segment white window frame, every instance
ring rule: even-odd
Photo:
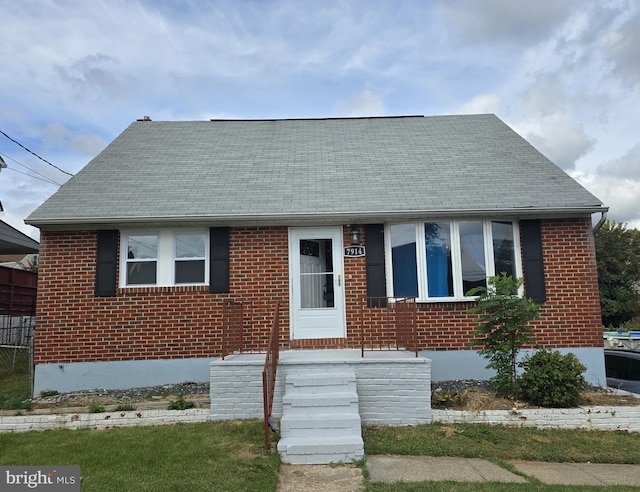
[[[482,222],[483,228],[484,249],[486,274],[487,278],[496,276],[493,243],[492,222],[510,222],[513,227],[515,274],[517,278],[522,278],[522,266],[519,225],[517,219],[501,218],[480,219],[476,218],[427,218],[416,221],[409,221],[387,222],[385,226],[385,258],[387,291],[390,296],[394,296],[393,285],[393,272],[391,238],[391,226],[398,224],[413,224],[415,228],[416,240],[416,262],[418,282],[418,302],[456,302],[473,300],[478,297],[464,296],[463,287],[460,235],[460,222],[472,221],[477,222]],[[429,222],[449,222],[451,229],[451,246],[453,285],[454,295],[446,297],[428,297],[425,231],[425,224]],[[523,295],[524,291],[522,286],[518,294]]]
[[[119,288],[152,287],[163,287],[205,285],[209,285],[209,235],[205,229],[154,229],[152,230],[131,230],[121,231],[120,252],[120,261]],[[155,284],[127,284],[127,261],[129,237],[137,235],[158,235],[158,248],[156,262],[157,267]],[[204,282],[194,283],[175,283],[175,262],[182,260],[176,258],[176,234],[196,233],[203,234],[205,239],[205,258],[189,258],[189,260],[204,259]]]

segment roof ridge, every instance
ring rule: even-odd
[[[243,122],[252,122],[275,121],[315,121],[338,120],[353,120],[376,119],[390,119],[413,118],[424,118],[424,115],[393,115],[391,116],[374,116],[352,117],[324,117],[292,118],[268,118],[246,119],[232,118],[234,119],[213,118],[208,121],[215,122],[234,122],[238,121]]]

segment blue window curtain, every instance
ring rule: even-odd
[[[448,297],[453,296],[453,288],[451,258],[451,245],[450,222],[431,222],[425,224],[426,261],[427,265],[427,285],[429,297]]]
[[[397,224],[391,226],[391,240],[394,296],[409,296],[418,297],[418,287],[416,253],[416,228],[414,224]]]

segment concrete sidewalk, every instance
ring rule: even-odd
[[[552,485],[608,486],[614,485],[640,486],[640,465],[595,464],[587,463],[557,463],[518,461],[508,462],[519,474],[514,473],[487,460],[471,458],[430,457],[371,455],[365,459],[370,481],[388,483],[437,481],[476,482],[528,483],[533,480]],[[352,492],[365,490],[361,470],[354,465],[288,465],[282,464],[280,472],[278,492],[286,492],[302,490],[312,492]]]
[[[515,474],[487,460],[441,457],[392,456],[374,455],[367,457],[366,464],[371,481],[391,483],[401,481],[411,482],[422,481],[498,482],[524,483],[528,481],[525,477]],[[510,461],[510,463],[519,473],[547,484],[568,485],[595,485],[600,486],[617,485],[640,486],[640,465],[575,463],[557,463],[518,461]]]

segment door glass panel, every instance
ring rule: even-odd
[[[334,308],[334,285],[332,239],[301,239],[299,244],[300,250],[300,304],[302,308]]]

